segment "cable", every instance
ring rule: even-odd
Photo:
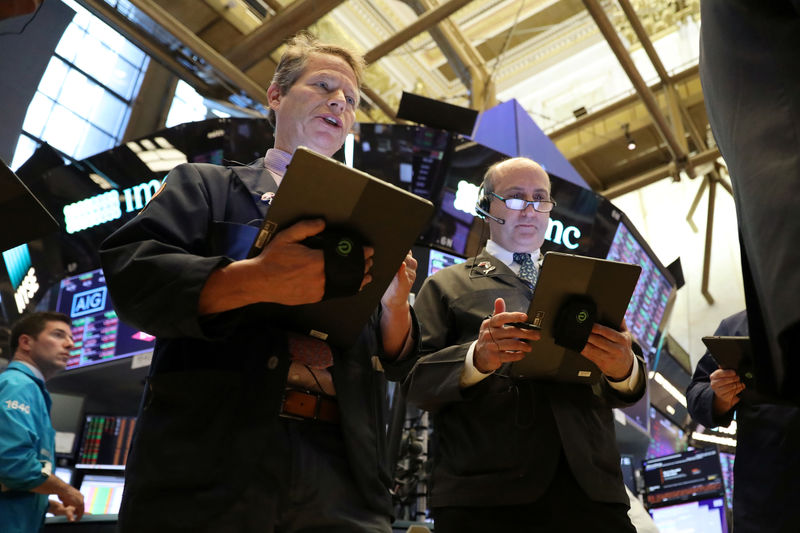
[[[38,6],[34,13],[25,23],[19,31],[15,32],[4,32],[0,33],[0,37],[8,35],[19,35],[23,33],[28,26],[36,17],[44,4],[44,0],[42,0]]]

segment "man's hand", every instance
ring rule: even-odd
[[[503,298],[497,298],[494,303],[494,314],[482,322],[473,354],[473,366],[482,373],[489,373],[498,369],[503,363],[521,360],[528,352],[532,351],[532,347],[527,341],[540,340],[540,333],[535,330],[524,329],[505,325],[514,322],[527,322],[527,314],[519,312],[505,312],[506,307]]]
[[[55,500],[49,500],[48,512],[56,516],[66,516],[67,520],[71,522],[76,521],[76,511],[75,507],[71,506],[65,506],[62,502]]]
[[[580,353],[595,364],[603,374],[615,381],[621,381],[630,376],[635,361],[635,357],[632,347],[632,337],[624,321],[620,331],[595,323],[584,348]]]
[[[325,292],[325,264],[323,250],[306,247],[300,242],[325,230],[325,222],[321,219],[300,221],[276,234],[267,246],[256,257],[233,262],[211,273],[202,290],[198,304],[199,314],[204,315],[222,312],[252,304],[265,302],[286,305],[299,305],[320,302]],[[364,247],[365,269],[361,289],[373,278],[368,272],[372,268],[374,251],[371,247]]]
[[[69,521],[76,521],[81,519],[84,513],[84,497],[78,490],[71,486],[64,484],[55,495],[60,499],[60,503],[50,499],[50,512],[56,515],[61,514],[66,515]],[[55,504],[57,509],[64,512],[57,512],[52,509]]]
[[[746,388],[734,370],[729,370],[718,369],[710,374],[710,385],[714,395],[712,407],[715,415],[721,415],[726,413],[732,409],[740,400],[738,395]]]
[[[408,304],[408,298],[412,287],[416,279],[417,260],[412,256],[412,251],[409,251],[390,284],[384,293],[381,299],[381,303],[384,309],[406,309]]]

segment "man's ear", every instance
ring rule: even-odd
[[[26,351],[30,351],[31,345],[37,339],[28,334],[23,334],[18,338],[17,349],[23,349]]]
[[[275,111],[277,111],[279,107],[282,96],[281,91],[279,87],[276,83],[272,83],[267,90],[267,94],[269,107]]]

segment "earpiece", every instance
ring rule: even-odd
[[[479,217],[484,219],[488,218],[500,224],[505,224],[505,219],[496,217],[490,214],[490,208],[491,198],[486,195],[484,185],[482,182],[478,192],[478,198],[476,203],[475,210]]]

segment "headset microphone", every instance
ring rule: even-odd
[[[483,209],[480,205],[476,205],[475,209],[478,214],[484,218],[489,218],[502,225],[505,224],[506,220],[501,218],[496,217],[492,215],[486,210]]]
[[[487,195],[486,197],[484,184],[482,184],[479,189],[478,194],[478,199],[476,203],[475,210],[481,218],[488,218],[500,224],[505,224],[505,219],[499,218],[494,216],[489,213],[490,207],[490,199]]]

